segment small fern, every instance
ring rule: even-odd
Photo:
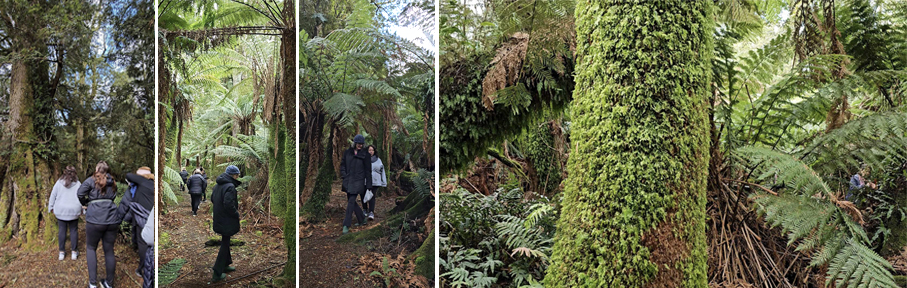
[[[186,262],[186,260],[182,258],[176,258],[158,268],[157,278],[159,282],[157,283],[161,286],[171,285],[180,275],[179,271],[183,266]]]

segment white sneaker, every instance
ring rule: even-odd
[[[78,255],[78,252],[76,251],[72,251],[71,256],[71,260],[76,260]]]
[[[89,288],[98,288],[98,286],[96,285],[92,285],[94,284],[89,283]]]
[[[371,220],[374,220],[375,219],[374,214],[373,212],[369,212],[368,218]]]
[[[62,261],[65,257],[65,252],[61,251],[60,253],[59,251],[59,255],[58,260]]]

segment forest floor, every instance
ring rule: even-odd
[[[212,215],[210,198],[200,204],[197,217],[192,215],[190,197],[187,193],[180,193],[183,199],[176,206],[170,206],[168,214],[161,216],[159,240],[159,265],[164,265],[174,259],[182,258],[187,261],[182,267],[176,280],[167,287],[199,287],[203,286],[222,287],[274,287],[273,279],[282,273],[287,254],[282,235],[282,221],[256,209],[244,209],[247,205],[241,205],[240,210],[242,227],[239,233],[230,238],[244,242],[243,246],[231,246],[231,254],[236,271],[228,274],[226,279],[214,284],[208,284],[212,276],[212,268],[220,246],[206,246],[205,242],[211,239],[220,239],[220,235],[213,232],[211,228]],[[248,199],[240,194],[245,203]]]
[[[386,256],[390,262],[402,263],[400,255],[407,255],[419,247],[418,240],[405,237],[393,241],[387,237],[371,240],[362,245],[353,243],[337,243],[337,239],[342,236],[342,223],[346,209],[347,201],[346,193],[341,191],[339,181],[333,185],[330,199],[325,208],[326,214],[321,222],[309,223],[300,223],[300,232],[298,260],[300,287],[384,287],[381,278],[368,276],[373,271],[378,271],[374,266]],[[375,220],[369,220],[367,226],[351,227],[350,233],[378,227],[382,225],[396,205],[397,195],[379,195],[376,201]],[[352,222],[357,222],[354,215]],[[407,273],[400,269],[399,273]]]
[[[0,246],[0,288],[25,287],[87,287],[89,282],[86,255],[86,250],[85,222],[80,218],[78,229],[79,237],[77,247],[79,254],[75,261],[71,260],[68,239],[66,243],[66,256],[63,261],[58,260],[58,242],[39,244],[44,247],[39,251],[27,251],[18,247],[14,240]],[[114,284],[118,287],[141,287],[143,279],[132,272],[137,269],[139,260],[137,251],[130,247],[128,235],[119,234],[115,243],[116,267],[116,278]],[[101,245],[98,249],[98,281],[106,277],[106,270],[103,249]],[[56,224],[47,225],[56,231]]]

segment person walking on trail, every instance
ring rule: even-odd
[[[204,178],[200,169],[196,169],[193,175],[189,177],[187,184],[190,196],[191,196],[191,201],[192,215],[196,217],[201,200],[204,196],[207,186],[207,182]]]
[[[155,287],[154,282],[154,275],[155,267],[154,254],[155,256],[154,247],[155,243],[154,239],[155,231],[155,221],[157,208],[153,207],[149,214],[146,224],[141,233],[142,238],[148,246],[142,267],[143,288],[150,288]]]
[[[363,209],[370,220],[374,220],[374,213],[376,202],[376,198],[379,193],[379,189],[387,186],[387,181],[383,163],[377,155],[376,149],[373,145],[369,145],[366,150],[369,152],[371,165],[372,191],[373,192],[371,198],[367,201],[364,200],[365,194],[363,194]]]
[[[203,167],[200,166],[195,169],[201,171],[201,173],[200,175],[202,176],[205,183],[205,187],[207,187],[207,182],[209,179],[205,170]],[[206,192],[203,192],[201,202],[205,202],[206,200]],[[205,191],[207,190],[202,190]]]
[[[181,167],[181,171],[179,174],[181,178],[182,182],[181,184],[180,182],[180,189],[181,191],[185,191],[185,190],[188,185],[187,180],[189,176],[189,175],[185,167]]]
[[[343,234],[347,234],[351,226],[352,214],[355,213],[359,225],[365,225],[367,220],[355,199],[361,194],[364,194],[372,189],[371,158],[367,151],[363,149],[365,138],[361,135],[356,135],[353,140],[354,144],[343,153],[340,165],[340,172],[342,179],[342,191],[347,193],[348,202],[343,224]]]
[[[96,166],[95,173],[83,182],[77,192],[78,198],[82,206],[88,206],[85,214],[86,228],[87,263],[89,274],[89,288],[95,288],[101,285],[106,288],[115,285],[116,259],[114,253],[114,242],[124,215],[119,214],[117,204],[113,203],[116,196],[116,185],[114,179],[109,173],[109,165],[104,161],[100,161]],[[99,241],[103,243],[107,277],[98,281],[97,276],[97,257],[96,252]]]
[[[69,231],[71,249],[71,259],[76,261],[78,253],[77,247],[78,237],[77,228],[79,216],[82,214],[82,206],[78,199],[77,194],[79,188],[81,184],[77,177],[75,168],[67,165],[60,179],[55,183],[48,201],[48,211],[54,214],[57,219],[58,229],[59,254],[58,259],[62,261],[65,257],[65,250],[66,232]]]
[[[224,173],[217,177],[215,186],[212,193],[213,225],[213,231],[222,236],[221,245],[215,262],[212,268],[213,272],[211,283],[217,282],[226,278],[226,273],[235,271],[235,267],[228,265],[232,264],[232,258],[230,254],[230,238],[239,232],[240,228],[240,216],[238,210],[238,200],[236,187],[242,183],[238,179],[241,171],[234,165],[230,165],[226,169]]]
[[[148,244],[139,234],[145,227],[150,211],[154,206],[155,202],[154,195],[155,188],[154,177],[149,167],[141,167],[134,173],[126,173],[126,179],[135,189],[125,194],[120,203],[118,214],[125,215],[123,220],[132,224],[132,233],[137,250],[139,260],[138,267],[135,272],[140,278],[143,271]]]

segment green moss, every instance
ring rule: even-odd
[[[548,287],[641,287],[655,281],[668,287],[706,287],[706,270],[705,214],[709,132],[706,112],[711,70],[713,23],[711,1],[578,1],[576,9],[577,53],[576,85],[572,105],[571,154],[558,229],[545,282]],[[654,255],[681,255],[657,260]],[[664,270],[674,268],[673,278]]]
[[[538,181],[537,185],[538,191],[548,195],[557,189],[561,182],[562,168],[558,160],[554,146],[554,140],[549,124],[543,124],[531,130],[527,134],[527,140],[526,157],[530,160]]]
[[[409,256],[413,259],[416,266],[415,273],[430,279],[434,279],[435,269],[434,261],[435,249],[434,243],[435,233],[434,230],[417,250]]]
[[[286,182],[288,183],[286,199],[286,208],[284,218],[284,236],[285,246],[288,248],[287,263],[284,268],[284,279],[288,283],[295,283],[296,267],[296,250],[297,252],[296,237],[297,228],[296,223],[296,210],[289,207],[296,207],[296,187],[293,187],[291,183],[296,183],[292,177],[288,177]],[[284,153],[285,163],[295,163],[296,140],[291,137],[286,137]],[[285,175],[296,175],[295,165],[290,164],[285,167],[287,171]]]
[[[324,208],[330,197],[332,187],[335,177],[333,161],[333,145],[327,145],[324,161],[319,169],[319,175],[316,177],[314,189],[311,196],[300,209],[300,216],[311,221],[317,221],[324,216]]]
[[[274,123],[270,129],[271,136],[270,139],[277,139],[277,145],[272,149],[276,149],[276,153],[272,152],[269,156],[268,178],[268,184],[270,192],[270,204],[271,210],[275,216],[283,217],[287,208],[287,195],[289,191],[287,183],[289,179],[286,169],[286,158],[283,156],[286,152],[284,145],[286,138],[286,128],[282,127],[280,121],[274,120]],[[271,155],[278,155],[276,158]]]

